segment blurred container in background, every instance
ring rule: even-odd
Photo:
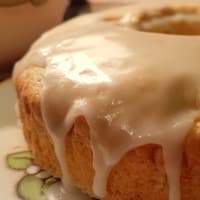
[[[62,21],[67,5],[69,0],[0,0],[0,77],[12,68],[13,63],[21,57],[26,51],[29,48],[30,44],[40,36],[42,32],[56,25]]]

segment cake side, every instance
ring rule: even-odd
[[[185,200],[190,200],[188,199],[194,200],[198,200],[200,197],[200,146],[200,138],[199,119],[198,119],[195,124],[193,128],[191,130],[187,135],[184,141],[183,148],[182,161],[181,182],[182,199]]]
[[[19,110],[23,129],[24,136],[29,146],[29,147],[33,154],[35,163],[40,165],[42,168],[47,169],[56,176],[61,176],[61,172],[54,150],[53,143],[44,125],[41,111],[40,98],[40,94],[42,85],[43,75],[44,69],[37,67],[31,67],[19,76],[16,80],[16,85],[15,83],[17,93]]]

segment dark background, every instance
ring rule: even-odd
[[[71,0],[70,4],[68,8],[65,13],[64,19],[66,20],[81,14],[84,13],[90,12],[90,7],[88,2],[86,1],[88,0]]]

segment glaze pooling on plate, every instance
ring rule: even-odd
[[[84,17],[68,23],[44,35],[32,48],[22,61],[17,64],[15,74],[20,73],[25,67],[33,65],[40,66],[46,66],[44,84],[42,95],[42,111],[49,132],[54,142],[56,153],[62,169],[64,182],[68,185],[70,181],[66,171],[67,167],[64,160],[64,138],[73,125],[75,118],[84,115],[90,128],[91,140],[91,146],[93,154],[93,165],[95,172],[93,190],[97,197],[102,198],[106,195],[106,185],[108,176],[111,169],[122,157],[125,153],[134,148],[147,144],[157,144],[162,145],[167,177],[170,191],[169,200],[180,200],[180,182],[182,143],[186,135],[199,115],[200,70],[199,66],[200,60],[200,36],[184,36],[150,33],[137,31],[132,27],[113,22],[99,21],[103,15],[99,14],[92,17]],[[136,14],[141,8],[132,7],[132,12]],[[130,7],[120,11],[125,15],[130,9]]]

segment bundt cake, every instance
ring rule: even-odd
[[[56,176],[61,177],[64,184],[77,187],[94,198],[110,200],[200,200],[200,194],[200,106],[200,4],[194,1],[168,2],[163,3],[150,3],[116,8],[98,13],[81,16],[59,26],[43,35],[31,48],[24,58],[16,64],[14,72],[14,81],[16,88],[20,113],[24,135],[33,154],[36,163]]]

